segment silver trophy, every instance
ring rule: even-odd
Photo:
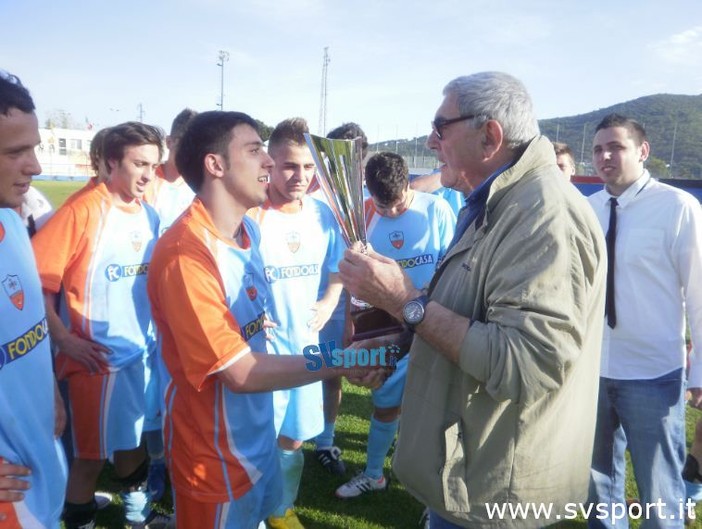
[[[362,150],[362,138],[351,140],[330,139],[305,133],[305,138],[315,161],[317,168],[317,177],[322,191],[338,223],[346,245],[350,247],[356,242],[360,242],[366,247],[367,243],[363,191]],[[351,297],[351,316],[354,323],[354,333],[352,340],[357,341],[400,332],[404,327],[388,313],[353,297]]]

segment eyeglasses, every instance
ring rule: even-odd
[[[473,119],[477,115],[467,115],[465,116],[460,116],[456,118],[447,119],[441,118],[437,118],[431,122],[432,129],[435,134],[439,140],[443,139],[442,136],[442,130],[449,125],[462,121]]]

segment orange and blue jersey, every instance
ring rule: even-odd
[[[0,440],[0,460],[29,467],[33,473],[24,479],[31,485],[22,501],[13,503],[0,503],[0,513],[6,514],[6,520],[0,524],[4,528],[38,527],[57,529],[63,504],[67,473],[65,459],[60,442],[54,438],[55,412],[54,380],[49,336],[43,296],[34,258],[26,229],[18,215],[10,209],[0,209],[0,336]]]
[[[414,191],[414,197],[408,209],[396,218],[385,217],[379,214],[371,198],[365,202],[366,215],[367,239],[375,251],[396,261],[410,277],[416,289],[425,287],[431,279],[439,262],[446,254],[454,233],[456,219],[450,206],[444,199],[431,194]]]
[[[154,316],[160,335],[163,361],[169,376],[165,390],[164,435],[167,458],[176,492],[203,502],[226,502],[241,498],[262,480],[279,480],[279,474],[271,392],[234,393],[219,380],[217,373],[229,367],[247,353],[266,354],[269,346],[265,336],[264,319],[268,310],[269,294],[259,250],[260,234],[254,222],[246,216],[242,223],[242,247],[220,235],[203,204],[197,199],[157,242],[149,272],[148,289]]]
[[[154,245],[158,235],[158,216],[151,207],[138,201],[125,205],[116,204],[104,183],[85,191],[60,208],[32,240],[42,286],[48,292],[57,293],[63,288],[71,331],[79,336],[102,344],[112,352],[106,356],[110,370],[117,370],[151,353],[155,348],[155,335],[146,288],[146,276]],[[85,367],[61,354],[57,360],[57,371],[65,376],[75,369],[85,371]]]

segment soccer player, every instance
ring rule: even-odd
[[[189,108],[185,108],[173,120],[170,133],[166,138],[166,142],[169,152],[169,158],[161,165],[157,171],[156,177],[146,195],[146,201],[154,207],[159,215],[161,230],[162,234],[173,222],[191,203],[195,195],[180,174],[175,163],[179,143],[190,121],[196,116],[197,112]]]
[[[271,171],[271,182],[268,188],[268,199],[263,206],[249,213],[259,224],[261,231],[261,252],[277,316],[275,334],[280,343],[277,352],[284,355],[300,355],[306,346],[319,343],[319,331],[326,324],[337,305],[342,288],[338,275],[337,265],[343,254],[343,241],[333,214],[327,205],[305,194],[317,168],[303,135],[308,132],[307,123],[300,117],[279,122],[269,138],[269,152],[275,163]],[[320,382],[273,393],[279,454],[283,477],[283,500],[267,521],[273,529],[302,527],[292,509],[296,498],[303,467],[302,442],[324,431],[324,420],[322,384]],[[320,284],[326,275],[327,290],[319,297]]]
[[[244,214],[266,201],[269,176],[275,162],[264,150],[255,119],[237,112],[203,112],[193,119],[183,137],[176,160],[178,169],[197,195],[192,205],[158,241],[149,272],[148,288],[154,315],[162,340],[163,360],[171,377],[166,390],[165,429],[166,453],[175,492],[177,523],[179,527],[255,529],[280,503],[282,487],[273,414],[272,390],[292,387],[343,374],[340,367],[310,371],[304,356],[266,354],[277,342],[266,340],[267,312],[276,320],[259,246],[260,234],[256,223]],[[379,385],[381,371],[369,371],[357,380],[369,386]]]
[[[63,451],[58,439],[65,424],[65,409],[55,384],[43,296],[27,231],[20,218],[13,209],[21,206],[33,176],[42,172],[34,151],[40,140],[34,103],[28,91],[15,76],[0,70],[0,284],[0,368],[0,501],[0,527],[7,529],[42,527],[57,529],[63,504],[66,467]]]
[[[402,156],[389,152],[380,152],[371,157],[366,165],[365,173],[366,181],[371,198],[366,201],[367,240],[377,253],[393,259],[406,271],[416,288],[421,289],[427,285],[448,248],[453,237],[456,220],[448,202],[438,196],[413,190],[409,187],[408,168]],[[384,462],[393,442],[398,428],[400,409],[409,359],[409,355],[404,355],[397,364],[395,370],[383,385],[372,393],[374,407],[367,444],[367,462],[365,470],[336,490],[337,497],[344,499],[358,496],[366,492],[386,489],[388,482],[383,473]]]
[[[32,240],[46,300],[49,329],[59,352],[56,361],[57,373],[68,380],[74,452],[67,489],[64,519],[67,529],[93,527],[96,508],[94,493],[97,479],[106,459],[113,458],[116,474],[122,482],[122,497],[127,525],[134,527],[156,527],[164,521],[148,506],[150,499],[145,487],[148,464],[141,438],[145,409],[145,389],[149,380],[151,356],[155,348],[155,336],[146,289],[146,274],[158,231],[158,218],[155,211],[140,200],[153,177],[162,153],[162,136],[160,130],[140,123],[129,122],[111,128],[103,140],[103,156],[110,175],[108,180],[82,193],[60,208]],[[54,309],[57,293],[63,288],[70,324],[66,327]]]

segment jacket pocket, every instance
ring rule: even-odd
[[[466,483],[466,472],[467,464],[464,447],[463,430],[459,420],[446,428],[444,432],[445,461],[440,473],[442,482],[444,505],[447,512],[470,512],[469,498]]]

